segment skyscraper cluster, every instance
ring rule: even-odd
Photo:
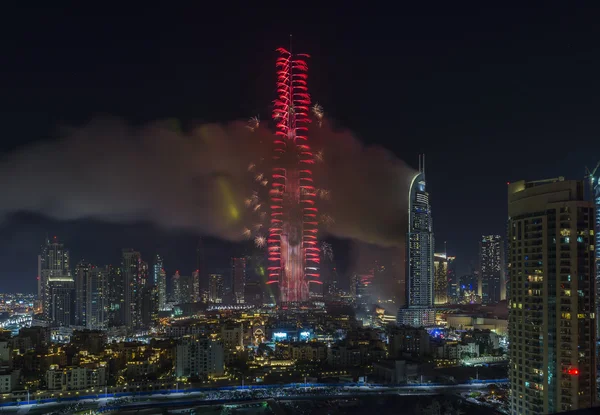
[[[38,298],[43,318],[50,327],[75,326],[91,329],[105,329],[109,327],[125,327],[130,330],[146,329],[157,321],[159,311],[169,311],[173,304],[193,303],[202,301],[200,274],[198,269],[188,276],[182,275],[177,271],[172,279],[170,296],[169,297],[167,275],[164,268],[163,258],[159,254],[154,257],[151,265],[144,261],[140,253],[132,249],[122,249],[120,265],[98,266],[84,260],[80,261],[72,271],[68,249],[55,237],[46,240],[38,257]],[[234,259],[236,279],[236,295],[239,299],[244,297],[245,269],[245,258]],[[212,290],[214,302],[222,302],[222,281],[218,290]]]

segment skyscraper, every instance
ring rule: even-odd
[[[594,228],[595,236],[596,280],[596,298],[600,299],[600,176],[597,172],[600,167],[600,161],[592,171],[587,170],[587,177],[589,185],[589,198],[593,201],[595,208],[595,214],[596,216]],[[596,328],[598,337],[600,335],[600,318],[596,318],[597,326]],[[600,315],[600,300],[596,303],[596,315]]]
[[[223,276],[220,274],[210,274],[209,276],[208,299],[209,303],[218,304],[223,303]]]
[[[483,235],[480,242],[480,269],[478,285],[478,294],[482,299],[482,303],[497,303],[502,300],[506,299],[506,287],[504,265],[504,243],[502,237],[498,235]]]
[[[141,288],[144,283],[143,278],[144,267],[141,258],[141,254],[131,249],[122,249],[122,272],[124,291],[124,308],[123,313],[125,326],[130,329],[134,329],[141,326],[141,308],[139,305]]]
[[[398,310],[397,323],[414,326],[426,326],[434,324],[435,320],[434,301],[434,239],[432,225],[432,217],[428,194],[426,190],[425,171],[425,159],[423,155],[419,160],[419,170],[410,183],[408,198],[408,230],[406,242],[407,251],[406,258],[406,307]]]
[[[79,262],[75,268],[75,303],[74,324],[78,326],[87,326],[86,314],[87,315],[86,311],[88,304],[88,282],[90,275],[91,264],[84,260]]]
[[[201,291],[200,287],[201,283],[200,278],[200,271],[198,268],[196,271],[192,272],[191,278],[192,292],[191,298],[192,302],[196,303],[201,301]]]
[[[106,329],[108,321],[109,296],[108,289],[108,283],[109,267],[98,267],[92,265],[89,271],[89,277],[87,278],[86,297],[87,304],[86,307],[86,327],[91,330]]]
[[[39,276],[38,293],[42,293],[42,305],[44,316],[47,321],[53,321],[50,301],[51,301],[50,291],[51,281],[55,281],[57,286],[67,286],[69,282],[73,283],[70,266],[70,262],[69,251],[65,249],[63,244],[59,242],[55,235],[52,239],[46,239],[45,243],[38,258],[38,272]],[[75,310],[69,310],[70,313]],[[69,297],[74,300],[73,296]]]
[[[109,265],[107,270],[108,274],[108,314],[109,326],[114,327],[125,326],[125,294],[126,296],[125,282],[121,266],[115,266]]]
[[[311,102],[307,86],[307,64],[305,59],[308,55],[293,55],[287,50],[279,48],[280,57],[276,61],[278,98],[274,102],[273,116],[277,127],[273,154],[274,166],[272,170],[270,196],[271,216],[269,234],[267,239],[269,264],[268,268],[269,284],[279,283],[280,303],[301,302],[309,300],[309,284],[320,284],[318,268],[320,257],[320,250],[317,239],[318,225],[318,210],[315,204],[317,193],[312,176],[312,167],[314,156],[308,143],[307,130],[309,107]]]
[[[323,295],[324,299],[329,300],[335,298],[338,290],[338,277],[334,257],[333,249],[331,244],[324,242],[321,246],[322,259],[321,260],[321,273],[323,284]]]
[[[67,327],[73,324],[75,311],[75,288],[73,279],[70,277],[51,277],[48,282],[48,298],[49,322],[51,327],[58,327],[63,326]]]
[[[246,258],[241,257],[237,258],[233,257],[232,260],[232,276],[234,296],[234,303],[241,304],[245,302],[245,294],[246,272]]]
[[[448,304],[448,261],[447,257],[445,253],[434,253],[434,300],[435,304]]]
[[[452,256],[447,256],[448,266],[448,298],[449,302],[453,303],[457,303],[459,298],[460,288],[460,284],[458,275],[456,271],[456,257]]]
[[[163,258],[158,254],[156,254],[152,266],[152,279],[154,284],[157,288],[158,294],[158,304],[159,310],[164,310],[166,306],[167,298],[167,288],[166,273],[164,269]]]
[[[594,205],[584,199],[584,185],[582,181],[566,181],[560,178],[530,182],[520,181],[508,185],[509,240],[509,267],[511,271],[511,281],[509,317],[510,359],[509,371],[511,394],[511,415],[551,413],[591,407],[595,403],[596,390],[595,303],[594,298],[595,272]]]

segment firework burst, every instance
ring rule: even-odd
[[[260,120],[258,116],[254,116],[256,117],[252,117],[248,120],[247,127],[249,129],[253,132],[260,127]]]
[[[316,119],[319,126],[320,127],[322,126],[322,122],[324,115],[323,107],[317,103],[315,103],[311,108],[312,113]]]
[[[256,236],[254,240],[256,247],[260,248],[264,248],[266,245],[266,238],[263,236]]]

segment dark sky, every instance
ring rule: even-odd
[[[355,132],[365,143],[383,145],[415,168],[418,153],[426,152],[428,187],[432,200],[436,241],[448,241],[448,252],[459,257],[462,270],[477,257],[479,235],[486,233],[504,233],[507,181],[563,176],[582,178],[585,165],[592,166],[600,159],[600,83],[600,35],[597,23],[598,11],[579,7],[508,8],[438,7],[430,2],[421,10],[397,2],[391,9],[370,8],[368,3],[310,6],[286,1],[270,8],[255,2],[241,9],[232,4],[225,10],[217,10],[212,2],[178,10],[164,3],[155,8],[150,1],[142,8],[49,7],[36,9],[4,7],[0,33],[0,149],[3,155],[33,142],[56,139],[58,126],[81,124],[100,114],[116,115],[137,123],[172,117],[182,120],[227,121],[267,113],[274,96],[274,48],[288,45],[290,32],[294,34],[294,50],[310,52],[310,86],[313,99],[322,104],[328,115]],[[37,250],[46,232],[59,235],[70,247],[75,260],[85,257],[98,262],[116,262],[121,246],[137,247],[148,257],[157,249],[170,259],[170,268],[194,268],[196,235],[159,231],[148,225],[117,226],[84,221],[66,224],[28,215],[5,218],[0,225],[0,291],[34,290]],[[295,10],[285,8],[295,3]]]

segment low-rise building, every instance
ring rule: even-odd
[[[381,360],[383,361],[373,363],[373,374],[376,378],[384,383],[395,384],[401,384],[405,383],[409,380],[413,380],[417,378],[418,374],[418,365],[415,363],[411,363],[404,360]]]
[[[20,370],[16,369],[11,370],[10,368],[5,370],[0,370],[0,393],[9,393],[17,388],[19,381],[20,374]]]
[[[66,391],[87,389],[93,387],[106,386],[107,382],[107,373],[106,366],[100,365],[93,367],[69,367],[61,368],[56,365],[52,365],[46,372],[46,381],[48,390],[62,390]]]
[[[317,362],[326,360],[327,356],[327,347],[324,343],[312,342],[304,343],[303,341],[298,343],[294,343],[290,345],[289,350],[292,359],[300,361],[308,361]]]
[[[224,373],[224,352],[222,342],[212,338],[204,338],[200,339],[193,337],[184,337],[177,346],[176,353],[176,376],[179,378],[188,378],[192,377],[203,378],[209,378],[217,376],[222,376]]]

